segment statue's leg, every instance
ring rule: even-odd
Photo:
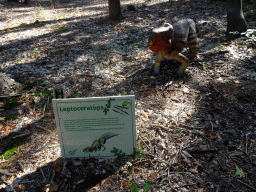
[[[170,60],[173,59],[174,59],[182,63],[179,67],[177,73],[178,76],[182,76],[189,64],[189,59],[187,57],[175,50],[170,52],[167,55],[167,52],[164,56],[165,58]]]
[[[158,75],[160,71],[160,68],[161,62],[163,58],[163,53],[161,52],[159,52],[156,57],[154,70],[154,74]]]

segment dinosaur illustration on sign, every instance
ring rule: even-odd
[[[83,149],[83,152],[88,153],[88,152],[99,151],[102,149],[100,148],[104,148],[103,151],[107,150],[105,149],[107,148],[103,145],[107,142],[105,141],[113,137],[118,135],[119,134],[110,133],[112,132],[108,132],[104,134],[98,139],[93,141],[91,145],[92,146],[89,146]]]

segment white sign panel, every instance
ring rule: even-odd
[[[52,100],[56,123],[57,126],[62,156],[63,158],[90,157],[109,158],[114,157],[114,153],[110,152],[114,148],[121,150],[126,155],[130,155],[134,154],[134,149],[136,146],[136,137],[135,114],[135,96],[112,96],[110,97],[75,98],[69,99],[54,99]]]

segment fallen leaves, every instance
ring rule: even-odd
[[[202,165],[202,164],[199,159],[195,159],[195,161],[193,163],[197,166],[201,167]]]
[[[240,178],[245,177],[245,174],[242,169],[240,169],[236,164],[235,170],[236,168],[236,174],[235,172],[234,177],[239,176]]]
[[[122,184],[124,189],[126,189],[130,188],[131,185],[129,181],[127,180],[125,180]]]
[[[157,172],[153,172],[153,174],[152,172],[148,178],[148,180],[151,180],[156,178],[158,174]]]
[[[18,192],[23,192],[21,191],[25,190],[25,186],[22,184],[19,185],[19,186],[15,188],[15,191]]]
[[[141,114],[144,121],[148,121],[148,117],[147,112],[146,114],[143,110],[140,114]]]

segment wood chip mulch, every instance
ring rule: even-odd
[[[14,147],[18,147],[15,153],[8,159],[0,158],[0,191],[36,192],[41,191],[54,192],[59,191],[157,191],[161,192],[192,191],[202,192],[221,191],[256,191],[256,66],[255,47],[246,43],[244,37],[229,41],[225,38],[226,22],[225,2],[204,0],[190,1],[186,0],[180,1],[155,0],[121,1],[121,8],[124,19],[117,21],[108,20],[108,1],[78,1],[31,1],[27,4],[0,2],[0,62],[1,72],[21,83],[24,89],[17,93],[8,93],[8,97],[0,97],[0,156]],[[136,110],[137,148],[135,156],[111,159],[78,159],[68,160],[62,159],[54,117],[51,104],[51,97],[54,89],[63,89],[66,98],[133,94],[136,98]],[[196,60],[191,63],[182,79],[178,79],[172,76],[179,63],[173,61],[163,60],[161,74],[155,77],[152,72],[155,55],[147,47],[148,32],[160,22],[167,19],[172,23],[184,18],[191,18],[198,23],[204,35],[198,42],[198,50]],[[10,98],[17,98],[18,105],[11,109],[5,109],[5,102]],[[255,18],[246,18],[249,28],[255,28]],[[5,121],[5,117],[14,115],[18,118],[11,121]],[[127,10],[128,4],[134,4],[136,11]],[[243,6],[252,6],[246,2]],[[184,49],[185,56],[189,50]]]

